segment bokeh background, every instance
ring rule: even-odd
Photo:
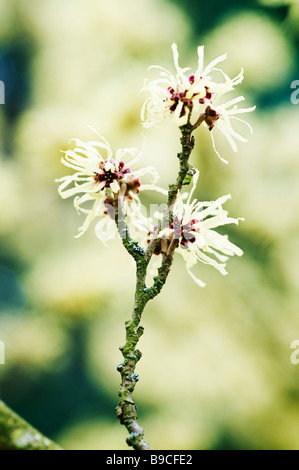
[[[113,148],[143,145],[140,110],[145,97],[140,91],[149,65],[160,64],[172,69],[171,42],[178,42],[182,66],[196,67],[196,45],[205,44],[206,62],[228,51],[223,68],[232,77],[244,66],[245,80],[236,93],[245,95],[247,106],[257,105],[257,111],[247,116],[255,131],[247,144],[241,144],[236,155],[222,138],[216,135],[218,148],[230,164],[224,165],[213,151],[207,129],[198,129],[192,162],[201,170],[197,198],[212,199],[231,192],[232,200],[225,205],[233,217],[245,217],[245,222],[224,231],[244,250],[244,257],[228,261],[229,276],[223,277],[209,266],[200,266],[196,274],[208,284],[204,289],[195,286],[178,256],[163,292],[147,306],[142,323],[146,331],[139,344],[144,356],[136,368],[141,378],[134,392],[141,422],[152,449],[299,449],[299,367],[290,362],[292,340],[299,339],[299,154],[299,106],[291,104],[291,82],[299,78],[299,1],[257,1],[143,0],[87,0],[0,0],[0,78],[6,85],[6,104],[0,106],[0,338],[6,346],[6,365],[0,365],[0,397],[29,422],[68,449],[126,449],[126,431],[114,415],[120,378],[115,366],[122,360],[118,347],[124,343],[124,323],[131,313],[134,285],[134,266],[117,239],[104,248],[91,229],[80,239],[73,238],[82,222],[69,200],[60,200],[54,180],[68,172],[60,163],[61,151],[69,148],[68,138],[94,139],[86,125],[92,125],[107,138]],[[141,166],[154,164],[161,174],[160,184],[166,186],[176,173],[179,132],[174,126],[146,131],[146,148]]]

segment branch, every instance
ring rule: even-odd
[[[140,247],[138,243],[131,238],[128,226],[126,222],[126,215],[123,210],[123,205],[124,195],[127,188],[126,184],[122,184],[119,196],[113,201],[115,222],[118,230],[118,232],[124,246],[128,252],[134,259],[136,262],[144,259],[144,250]]]
[[[125,322],[126,332],[126,342],[124,346],[120,348],[123,355],[124,361],[116,367],[121,375],[121,384],[119,392],[119,396],[120,400],[116,412],[121,424],[125,425],[129,433],[127,440],[128,445],[133,447],[136,450],[149,450],[149,445],[144,440],[144,432],[137,421],[137,407],[133,401],[132,394],[139,377],[135,372],[136,366],[142,355],[141,351],[136,348],[139,339],[143,333],[143,327],[140,326],[141,316],[145,306],[148,301],[147,290],[145,280],[146,272],[148,263],[144,260],[137,263],[137,278],[135,296],[135,303],[132,315],[129,321]]]
[[[158,270],[158,275],[154,279],[153,287],[147,288],[145,280],[149,263],[153,255],[159,239],[154,236],[145,252],[136,242],[131,239],[128,227],[126,223],[126,215],[123,210],[123,200],[126,193],[126,185],[122,185],[118,199],[114,199],[115,220],[123,245],[136,262],[136,284],[134,309],[130,320],[125,323],[126,331],[126,344],[120,348],[124,361],[116,367],[121,375],[121,384],[119,392],[120,401],[116,409],[116,413],[121,423],[127,428],[129,435],[126,442],[136,450],[149,450],[149,445],[144,440],[144,432],[137,421],[137,407],[133,400],[132,395],[139,377],[135,372],[136,366],[142,355],[136,347],[144,329],[140,324],[143,311],[148,302],[159,294],[167,279],[173,260],[173,255],[178,242],[175,238],[171,241],[166,253],[162,253],[163,259],[161,266]],[[184,185],[189,184],[195,172],[188,162],[194,146],[194,139],[192,135],[194,127],[189,123],[181,128],[181,140],[182,150],[178,155],[180,164],[178,176],[176,182],[169,186],[167,207],[157,233],[169,224],[169,220],[173,218],[172,209],[178,193]]]
[[[0,450],[63,450],[58,445],[43,435],[15,413],[2,401],[0,399]]]
[[[158,270],[158,276],[155,277],[153,286],[149,289],[149,298],[152,299],[158,295],[161,291],[167,279],[172,264],[173,258],[173,252],[169,252],[165,257],[162,263],[160,268]]]
[[[192,166],[189,165],[189,159],[195,143],[194,137],[192,135],[193,130],[196,128],[189,123],[180,127],[181,133],[180,141],[182,146],[182,151],[177,154],[179,161],[179,172],[175,183],[169,185],[167,206],[161,223],[153,235],[153,237],[146,251],[146,257],[150,260],[160,239],[154,236],[169,225],[173,217],[172,209],[178,194],[184,185],[188,185],[190,183],[195,172]]]
[[[182,189],[183,185],[188,185],[191,181],[192,177],[195,173],[193,168],[189,164],[188,162],[195,143],[194,138],[192,135],[194,128],[190,123],[186,125],[181,127],[181,137],[180,141],[182,146],[182,150],[177,156],[180,162],[180,166],[178,175],[177,180],[175,184],[169,185],[168,197],[168,201],[167,205],[169,209],[175,202],[178,192]]]

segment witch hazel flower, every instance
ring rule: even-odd
[[[246,139],[233,130],[231,119],[237,119],[245,123],[252,130],[248,123],[239,119],[234,115],[253,111],[255,107],[243,109],[238,108],[237,103],[244,100],[243,95],[220,105],[220,97],[233,90],[235,86],[242,82],[244,77],[243,70],[235,77],[231,79],[220,69],[215,66],[227,58],[227,54],[220,55],[204,68],[204,46],[199,46],[197,50],[198,54],[198,64],[195,72],[190,74],[190,68],[181,68],[178,61],[179,57],[177,46],[174,42],[172,46],[174,64],[176,71],[175,75],[166,69],[156,65],[149,67],[160,71],[160,78],[153,80],[146,80],[142,91],[147,91],[150,95],[142,106],[141,117],[144,127],[161,127],[173,121],[178,127],[190,124],[196,129],[200,124],[204,123],[212,133],[214,126],[219,127],[220,131],[225,135],[233,150],[237,150],[235,139],[246,143]],[[216,73],[221,76],[222,81],[216,81],[209,76]],[[212,135],[214,151],[226,163],[220,156],[215,147],[214,139]]]
[[[179,208],[180,202],[178,199],[177,210],[177,217],[181,221],[182,233],[177,251],[182,256],[186,263],[186,267],[188,272],[195,282],[201,287],[206,286],[204,282],[194,276],[190,269],[198,262],[211,265],[215,268],[223,275],[227,274],[225,262],[233,255],[241,256],[244,252],[238,247],[229,241],[227,237],[219,234],[214,229],[220,226],[234,223],[238,225],[239,219],[228,217],[228,213],[221,207],[225,202],[231,198],[231,195],[226,195],[212,202],[199,202],[195,200],[190,205],[182,204]]]
[[[171,223],[157,234],[157,226],[152,230],[151,235],[155,236],[158,241],[155,251],[155,255],[165,254],[169,251],[170,247],[175,247],[175,252],[181,255],[186,263],[186,267],[188,272],[197,285],[204,287],[205,283],[196,277],[191,270],[198,262],[211,265],[215,268],[223,275],[227,274],[225,262],[233,255],[241,256],[243,252],[240,248],[228,240],[228,237],[220,234],[214,230],[218,227],[233,223],[237,225],[239,221],[245,219],[228,217],[228,212],[223,209],[223,204],[231,198],[230,194],[221,197],[214,201],[208,202],[209,201],[201,202],[195,199],[191,201],[198,177],[198,172],[194,178],[193,187],[186,202],[185,202],[185,196],[180,193],[172,209],[173,218]]]
[[[228,162],[222,158],[216,147],[214,137],[212,131],[215,125],[228,141],[233,151],[235,152],[239,149],[235,141],[246,143],[248,140],[233,129],[232,120],[236,120],[245,124],[249,129],[251,133],[253,132],[252,128],[248,122],[236,116],[237,115],[254,111],[256,107],[255,106],[248,108],[239,108],[238,103],[245,100],[245,99],[242,95],[223,104],[218,104],[221,95],[216,94],[213,100],[205,110],[204,117],[204,122],[211,133],[212,142],[214,150],[220,159],[227,164]]]
[[[212,96],[209,87],[209,83],[208,74],[214,69],[217,64],[225,59],[226,55],[220,56],[203,69],[203,46],[198,47],[198,66],[195,73],[190,73],[190,68],[181,68],[178,61],[179,57],[177,46],[174,42],[172,47],[174,63],[176,71],[175,75],[166,69],[155,64],[148,69],[156,69],[160,71],[160,78],[151,81],[145,80],[143,91],[149,91],[151,96],[145,102],[142,108],[141,115],[144,127],[151,127],[153,126],[160,127],[173,120],[178,126],[186,125],[189,120],[191,113],[195,115],[199,113],[202,106]]]
[[[61,161],[66,166],[76,170],[74,174],[65,176],[55,181],[60,183],[58,191],[63,199],[74,196],[74,205],[78,213],[86,214],[86,218],[83,224],[79,229],[78,238],[84,234],[93,220],[97,217],[101,219],[97,225],[96,230],[97,236],[104,241],[115,237],[115,231],[113,201],[118,198],[122,189],[121,196],[131,219],[135,218],[134,223],[139,227],[140,211],[138,195],[141,190],[160,190],[155,184],[158,178],[158,172],[151,166],[134,171],[131,170],[142,154],[135,148],[118,149],[114,157],[109,144],[104,137],[99,134],[92,128],[101,140],[84,142],[78,139],[71,139],[76,145],[75,149],[66,151]],[[140,178],[149,174],[152,181],[148,184],[142,185]],[[86,208],[85,203],[91,203],[91,208]],[[125,158],[131,158],[129,162],[125,163]],[[145,225],[143,220],[141,225]]]

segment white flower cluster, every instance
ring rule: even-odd
[[[221,274],[226,274],[225,263],[229,256],[242,255],[242,250],[228,240],[227,236],[220,235],[214,230],[219,226],[235,223],[242,219],[230,218],[222,206],[230,197],[229,194],[211,202],[200,202],[192,198],[197,183],[199,171],[193,177],[193,187],[188,195],[179,193],[171,210],[171,219],[168,224],[153,226],[152,220],[143,215],[139,192],[145,190],[155,190],[167,196],[167,191],[156,186],[158,175],[155,169],[150,166],[135,171],[131,169],[137,162],[141,154],[136,148],[119,149],[114,156],[108,142],[98,133],[99,141],[83,142],[74,138],[75,149],[66,151],[61,163],[77,172],[57,180],[60,184],[58,191],[62,198],[75,196],[74,205],[78,212],[85,214],[86,218],[77,236],[81,236],[87,229],[93,220],[97,217],[96,234],[104,243],[117,235],[114,211],[117,199],[121,198],[127,224],[135,230],[135,239],[145,248],[152,238],[156,238],[155,254],[165,256],[171,247],[184,258],[188,272],[199,286],[206,285],[190,271],[198,261],[215,267]],[[194,130],[203,122],[211,132],[216,125],[226,137],[234,150],[238,149],[234,140],[247,141],[234,130],[231,121],[238,114],[252,111],[256,108],[239,109],[237,104],[245,98],[240,96],[220,105],[220,98],[243,80],[243,70],[232,80],[216,66],[226,58],[226,54],[217,58],[204,68],[203,63],[203,47],[198,47],[198,66],[195,73],[190,74],[189,69],[179,67],[177,45],[172,46],[176,75],[161,67],[155,66],[160,72],[160,78],[150,81],[146,81],[144,89],[151,93],[142,107],[141,116],[144,127],[163,126],[172,120],[179,127],[188,125]],[[220,73],[224,80],[219,83],[212,80],[211,74],[215,72]],[[147,184],[142,184],[141,178],[149,174],[151,181]],[[165,214],[160,213],[159,218],[165,221]],[[86,207],[85,203],[91,203],[91,207]],[[130,161],[126,163],[127,157]]]
[[[226,59],[227,54],[221,55],[204,68],[204,46],[198,46],[198,65],[195,73],[190,73],[190,68],[181,68],[178,61],[179,57],[177,46],[174,42],[172,46],[174,63],[176,71],[175,75],[166,69],[156,65],[149,67],[160,71],[160,78],[153,80],[145,80],[143,91],[147,91],[151,94],[144,103],[141,113],[143,124],[146,128],[154,126],[158,127],[163,126],[172,120],[177,126],[182,126],[188,123],[195,124],[201,118],[210,131],[216,126],[225,135],[233,150],[237,151],[236,141],[246,142],[247,140],[233,129],[231,120],[236,119],[246,124],[252,132],[252,130],[248,123],[236,117],[236,115],[253,111],[256,107],[244,108],[239,108],[237,104],[245,99],[242,95],[221,104],[221,98],[243,80],[243,70],[235,77],[231,79],[220,69],[215,66]],[[223,81],[218,82],[210,76],[216,72],[223,77]],[[212,131],[211,134],[214,148],[218,156],[226,163],[220,156],[215,147]]]
[[[86,218],[83,224],[79,229],[78,237],[82,236],[95,218],[99,219],[96,229],[97,236],[104,242],[116,237],[117,233],[114,221],[114,213],[113,202],[119,195],[122,186],[126,187],[122,203],[127,214],[128,221],[132,222],[142,233],[147,232],[146,218],[141,215],[138,193],[143,190],[161,190],[153,184],[159,179],[156,170],[151,166],[131,172],[131,168],[142,155],[136,148],[130,148],[118,149],[114,157],[109,144],[104,137],[93,130],[100,137],[100,141],[92,141],[84,142],[78,139],[73,139],[76,146],[74,150],[68,150],[61,160],[64,165],[76,170],[76,173],[58,179],[55,181],[61,183],[58,189],[59,194],[63,199],[74,196],[74,205],[78,212],[86,214]],[[149,174],[153,182],[146,185],[141,184],[140,177]],[[127,163],[122,159],[127,157],[132,159]],[[92,202],[91,207],[87,208],[84,204]],[[107,154],[102,157],[103,150]]]
[[[193,180],[193,187],[185,203],[186,194],[179,194],[172,209],[173,215],[173,220],[170,225],[162,230],[157,234],[153,228],[152,232],[158,239],[167,240],[167,244],[160,243],[160,252],[167,251],[169,245],[175,238],[177,246],[176,250],[183,258],[186,263],[187,270],[193,279],[199,286],[204,287],[206,284],[194,276],[190,269],[199,261],[203,263],[211,265],[217,269],[221,274],[226,275],[225,263],[228,259],[228,256],[236,255],[241,256],[243,253],[241,249],[229,241],[227,237],[219,234],[214,229],[221,226],[233,223],[238,224],[239,220],[244,220],[228,217],[228,212],[223,209],[222,205],[231,198],[231,195],[226,195],[219,198],[215,201],[207,201],[201,202],[194,199],[192,201],[192,196],[195,189],[198,177],[198,171]]]

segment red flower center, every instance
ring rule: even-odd
[[[167,91],[170,93],[170,97],[164,101],[169,100],[173,102],[169,108],[172,114],[175,111],[180,101],[183,105],[180,115],[180,117],[185,116],[187,109],[192,110],[194,100],[198,100],[200,104],[204,104],[206,100],[211,100],[212,94],[207,86],[205,86],[205,96],[198,98],[199,93],[195,93],[189,98],[186,97],[188,90],[182,91],[176,90],[172,87],[168,87]],[[192,73],[189,78],[189,81],[191,85],[195,82],[195,77]]]
[[[186,248],[188,248],[187,247],[189,243],[193,243],[196,241],[196,237],[194,235],[195,232],[199,233],[199,228],[193,226],[199,222],[199,220],[195,219],[193,219],[189,222],[186,224],[182,224],[182,220],[181,220],[176,216],[175,216],[173,221],[169,228],[173,230],[174,238],[179,240],[179,243]]]
[[[106,170],[105,167],[107,161],[104,162],[99,165],[99,172],[94,174],[94,180],[97,182],[105,182],[105,186],[102,189],[109,187],[114,180],[118,180],[124,177],[125,174],[131,173],[131,170],[129,168],[123,169],[125,168],[125,164],[122,160],[118,163],[116,163],[114,159],[110,159],[109,161],[112,165],[112,169]]]

